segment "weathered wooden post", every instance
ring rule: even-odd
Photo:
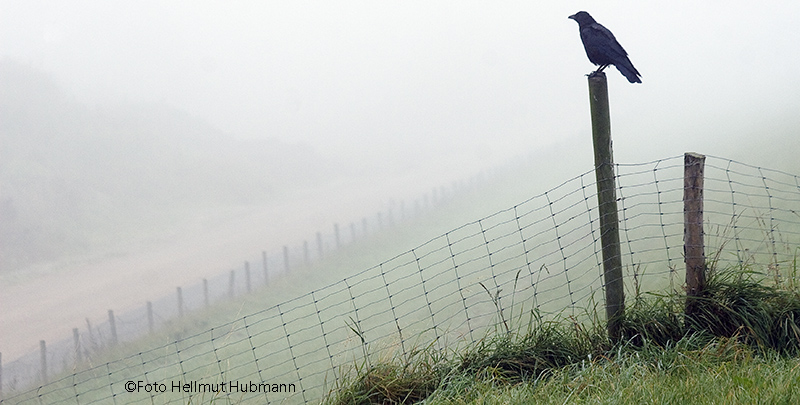
[[[621,337],[621,328],[624,315],[624,286],[622,275],[618,213],[616,197],[616,187],[614,170],[607,82],[605,74],[601,72],[590,74],[588,78],[596,176],[603,262],[607,325],[609,336],[613,341],[618,341]]]
[[[686,315],[692,315],[697,309],[698,302],[696,298],[701,297],[704,293],[706,282],[705,276],[706,262],[704,251],[703,206],[704,164],[705,156],[694,153],[686,153],[684,159],[684,253],[686,268],[686,290],[687,296],[685,310]]]

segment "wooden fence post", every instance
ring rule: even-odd
[[[88,337],[92,347],[92,351],[97,349],[97,343],[94,338],[91,323],[89,318],[86,318]]]
[[[245,261],[244,266],[245,272],[245,276],[246,292],[249,293],[251,292],[251,278],[249,261]]]
[[[267,259],[267,255],[266,251],[262,251],[263,270],[264,274],[264,280],[265,280],[264,284],[268,284],[269,282],[268,264]]]
[[[41,381],[42,385],[47,384],[48,380],[47,358],[46,345],[45,340],[40,340],[40,373]]]
[[[79,330],[78,328],[73,328],[74,349],[75,351],[75,365],[79,364],[82,360],[82,355],[81,350]]]
[[[210,301],[208,285],[208,280],[205,278],[203,278],[203,284],[204,304],[207,309],[210,305]]]
[[[588,78],[596,176],[604,275],[605,297],[608,333],[611,340],[616,342],[621,338],[624,309],[624,285],[622,277],[622,271],[619,232],[618,210],[616,199],[616,186],[614,170],[607,82],[605,73],[590,74]]]
[[[155,332],[154,331],[154,321],[153,306],[151,301],[147,301],[146,303],[147,315],[149,331],[151,333]]]
[[[109,309],[108,311],[108,315],[111,333],[111,344],[115,346],[118,342],[118,337],[116,327],[115,319],[113,310]]]
[[[287,272],[288,274],[290,270],[289,257],[289,251],[288,246],[284,245],[283,248],[284,266],[286,274]]]
[[[235,294],[235,270],[231,270],[229,280],[229,298],[233,298]]]
[[[177,287],[177,300],[178,318],[182,318],[184,314],[184,306],[183,301],[182,288],[181,287]]]
[[[319,260],[323,257],[324,251],[324,247],[323,240],[321,232],[317,232],[316,235],[317,245],[318,251],[318,255],[317,259]]]
[[[696,298],[703,296],[706,283],[705,275],[706,263],[704,252],[703,207],[704,167],[705,156],[694,153],[686,153],[684,159],[684,253],[686,268],[687,299],[685,309],[686,315],[692,315],[697,309],[698,302]]]

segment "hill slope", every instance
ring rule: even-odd
[[[163,106],[124,104],[106,105],[92,109],[73,100],[48,75],[6,59],[0,61],[0,120],[0,236],[0,271],[20,268],[33,263],[96,251],[155,232],[189,217],[192,212],[229,206],[259,204],[274,200],[288,189],[310,186],[334,177],[334,166],[303,145],[290,145],[274,140],[243,141],[234,139],[200,119]]]

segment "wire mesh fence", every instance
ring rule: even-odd
[[[421,347],[446,348],[477,341],[492,332],[523,329],[532,316],[570,315],[578,318],[594,311],[595,303],[602,303],[602,264],[594,172],[587,172],[514,206],[446,232],[410,250],[321,289],[154,348],[124,350],[112,361],[76,368],[33,390],[5,395],[8,403],[198,403],[202,402],[305,403],[319,401],[350,366],[372,355],[405,355]],[[793,175],[711,156],[706,160],[705,181],[706,252],[716,269],[747,266],[775,277],[792,277],[800,236],[800,179]],[[624,275],[627,292],[680,289],[683,283],[683,161],[681,156],[645,163],[616,166]]]

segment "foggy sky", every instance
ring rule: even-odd
[[[800,3],[792,1],[726,2],[724,7],[704,2],[511,2],[287,2],[206,2],[2,1],[0,55],[51,73],[68,89],[89,105],[117,98],[166,104],[207,120],[229,134],[240,138],[267,137],[309,144],[323,154],[344,158],[401,163],[414,159],[431,160],[453,159],[461,165],[477,159],[500,160],[521,151],[539,150],[554,142],[575,142],[576,153],[590,152],[585,74],[593,70],[582,49],[576,24],[566,16],[584,9],[614,32],[643,76],[643,85],[630,85],[614,70],[608,70],[616,161],[631,162],[676,155],[691,150],[724,156],[735,137],[791,117],[800,105],[800,80],[796,74]]]

